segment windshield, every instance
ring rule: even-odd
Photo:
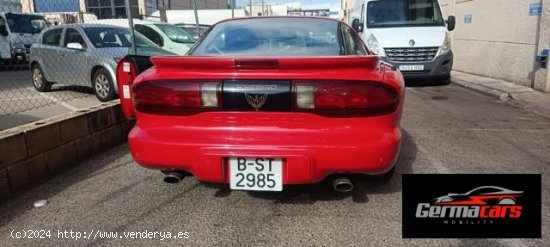
[[[385,27],[431,26],[445,26],[438,4],[437,0],[380,0],[369,2],[367,8],[367,25],[370,28]]]
[[[130,38],[131,34],[130,30],[125,28],[103,27],[88,27],[83,29],[87,36],[93,45],[98,48],[119,47],[131,47]],[[158,46],[149,40],[139,33],[135,32],[136,38],[136,47],[141,48],[158,48]]]
[[[174,42],[181,43],[195,43],[196,41],[192,34],[190,34],[178,27],[173,25],[161,24],[155,24],[160,30],[168,36],[168,38]]]
[[[342,44],[339,34],[339,26],[338,22],[332,20],[316,19],[301,19],[298,21],[294,18],[277,18],[275,22],[273,18],[255,18],[253,19],[247,19],[223,22],[215,26],[196,47],[190,54],[197,55],[219,56],[230,55],[278,56],[311,56],[340,55],[343,50]]]
[[[47,22],[45,21],[44,17],[35,15],[31,15],[17,14],[7,13],[9,14],[5,14],[6,20],[10,30],[13,33],[27,33],[34,34],[39,33],[48,26]]]

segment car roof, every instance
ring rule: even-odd
[[[316,16],[251,16],[249,17],[243,17],[226,19],[218,22],[212,25],[213,26],[226,22],[255,19],[298,19],[296,20],[303,19],[311,19],[334,21],[340,23],[344,23],[344,22],[338,19],[328,17]]]
[[[196,24],[190,23],[176,23],[173,25],[180,26],[196,26]],[[199,24],[199,27],[209,27],[212,25],[204,24]]]
[[[128,23],[128,19],[126,18],[120,18],[118,19],[101,19],[97,20],[89,21],[89,23],[100,23],[102,24],[107,23],[124,24],[129,25]],[[135,19],[134,19],[132,20],[134,24],[145,24],[143,25],[152,24],[168,24],[160,21],[147,20]]]
[[[48,27],[47,29],[62,28],[76,28],[81,27],[79,28],[96,27],[101,27],[120,28],[124,28],[122,27],[113,25],[103,24],[94,24],[86,23],[82,24],[76,23],[72,23],[74,24],[61,24],[53,26]]]

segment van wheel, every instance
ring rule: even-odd
[[[92,85],[96,96],[100,101],[104,102],[109,101],[115,99],[116,95],[115,90],[112,79],[106,69],[100,68],[94,73],[92,81]]]
[[[45,92],[50,91],[52,83],[48,81],[45,77],[40,65],[37,64],[32,67],[32,79],[33,85],[37,91],[41,92]]]

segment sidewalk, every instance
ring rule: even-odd
[[[515,84],[501,80],[485,77],[475,75],[461,72],[453,71],[452,74],[452,83],[499,100],[507,102],[511,104],[520,106],[543,116],[550,117],[550,93],[544,93],[525,86]]]

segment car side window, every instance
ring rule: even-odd
[[[69,43],[77,43],[81,44],[84,47],[86,47],[86,44],[82,36],[77,30],[70,28],[68,29],[67,29],[65,33],[64,44],[65,48]]]
[[[343,40],[347,51],[346,54],[349,55],[365,55],[367,54],[366,50],[360,40],[355,39],[355,33],[347,26],[342,24]]]
[[[369,54],[367,49],[360,36],[356,34],[353,30],[350,29],[350,34],[352,38],[354,41],[357,54],[358,55],[367,55]]]
[[[138,24],[136,25],[135,26],[135,30],[137,31],[159,46],[161,47],[164,45],[163,38],[153,29],[144,25],[140,25]]]
[[[59,28],[57,28],[48,31],[44,33],[43,38],[43,42],[41,42],[45,45],[55,46],[59,46],[62,34],[63,29]]]

